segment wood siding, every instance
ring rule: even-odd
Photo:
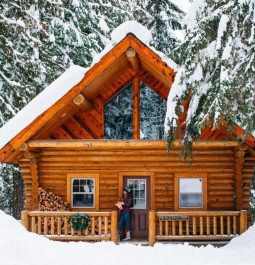
[[[67,174],[75,174],[79,173],[86,174],[99,174],[99,211],[110,211],[114,209],[114,203],[119,197],[119,188],[122,184],[120,180],[120,175],[124,172],[129,172],[126,174],[132,176],[132,172],[140,172],[143,177],[143,172],[152,173],[154,180],[154,195],[153,206],[156,211],[174,211],[174,202],[175,198],[174,185],[174,181],[175,175],[187,174],[205,174],[207,177],[207,210],[235,210],[235,152],[233,148],[202,149],[197,149],[193,150],[193,160],[191,165],[189,161],[179,161],[179,150],[173,150],[168,157],[165,149],[145,150],[141,148],[137,150],[106,150],[102,151],[62,150],[44,150],[40,152],[40,157],[38,163],[39,185],[45,188],[66,200],[67,180]],[[26,196],[26,209],[31,210],[32,178],[29,165],[29,160],[23,160],[19,162],[24,177]],[[247,157],[245,163],[243,171],[244,181],[243,193],[244,209],[248,209],[248,198],[250,178],[253,168],[250,161],[255,162]]]

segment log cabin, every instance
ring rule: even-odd
[[[141,25],[136,24],[137,31],[124,28],[116,40],[111,43],[93,63],[89,69],[76,66],[72,66],[0,129],[0,162],[19,165],[24,180],[25,208],[22,214],[22,222],[28,230],[45,236],[54,240],[111,240],[117,243],[117,233],[118,213],[114,205],[122,193],[124,186],[129,186],[133,192],[134,204],[132,211],[132,238],[147,238],[151,246],[158,240],[228,240],[245,231],[250,223],[249,208],[249,186],[255,163],[255,137],[247,138],[245,143],[240,144],[238,137],[244,131],[236,125],[235,135],[229,135],[224,125],[216,130],[209,128],[203,129],[199,140],[193,143],[193,158],[192,162],[179,159],[181,144],[181,131],[179,141],[175,141],[171,153],[167,154],[166,142],[161,135],[154,138],[147,138],[142,135],[141,106],[141,90],[143,86],[157,95],[163,103],[167,100],[176,72],[176,65],[166,56],[150,47],[143,35],[150,34]],[[125,109],[131,108],[129,128],[123,128],[130,133],[113,139],[106,130],[107,112],[113,100],[128,88],[132,91],[130,101],[126,102]],[[84,231],[75,231],[70,225],[70,218],[78,212],[82,212],[90,218],[89,227]],[[164,126],[164,118],[158,123]],[[148,123],[153,128],[149,116]]]

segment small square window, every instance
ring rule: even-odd
[[[72,179],[72,207],[75,208],[94,208],[95,202],[95,193],[94,195],[95,188],[94,190],[95,184],[95,180],[92,178],[83,178],[81,179]]]
[[[202,194],[203,192],[203,182],[201,178],[179,178],[179,207],[182,208],[202,208],[203,206]]]

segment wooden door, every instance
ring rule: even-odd
[[[134,204],[132,209],[131,218],[131,237],[134,238],[147,238],[148,236],[148,228],[149,224],[148,223],[148,219],[150,207],[150,177],[130,176],[125,176],[124,179],[124,186],[128,186],[130,188],[133,198],[133,202]]]

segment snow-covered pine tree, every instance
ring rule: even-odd
[[[246,129],[246,135],[255,130],[255,62],[254,58],[255,54],[255,0],[219,0],[215,1],[205,0],[198,0],[193,2],[189,13],[186,17],[186,37],[180,46],[171,53],[171,56],[180,64],[180,68],[178,72],[168,100],[168,110],[167,114],[168,124],[167,128],[169,142],[173,141],[177,125],[177,118],[179,113],[182,112],[182,101],[191,96],[187,117],[185,121],[186,125],[184,137],[184,143],[186,147],[195,139],[199,137],[201,129],[207,125],[212,125],[215,129],[221,123],[223,118],[229,127],[237,124]]]
[[[88,1],[76,0],[69,1],[65,0],[46,1],[38,0],[23,0],[25,1],[13,0],[9,1],[3,0],[0,4],[0,100],[0,127],[13,116],[31,100],[35,96],[73,63],[83,66],[89,66],[95,54],[101,51],[108,41],[108,24],[113,27],[118,26],[114,23],[121,23],[123,19],[127,19],[127,15],[124,15],[125,8],[118,6],[114,9],[114,1],[110,4],[102,0],[92,0]],[[2,180],[2,194],[0,194],[0,208],[9,211],[8,209],[13,209],[13,201],[22,197],[22,194],[13,191],[13,187],[22,187],[22,180],[20,176],[19,181],[19,185],[15,185],[16,179],[10,177],[13,175],[18,176],[18,170],[14,167],[3,165],[0,170],[0,177]]]
[[[182,22],[184,15],[183,11],[169,0],[149,0],[146,6],[146,11],[148,11],[151,16],[148,22],[148,27],[151,31],[153,36],[153,40],[150,44],[158,50],[165,53],[169,53],[181,42],[176,35],[175,30],[182,30]]]
[[[147,27],[149,20],[152,28],[155,24],[152,20],[155,13],[150,14],[148,8],[148,0],[130,0],[126,1],[104,0],[56,0],[52,1],[32,0],[14,0],[8,1],[4,0],[0,2],[0,52],[0,127],[13,116],[31,100],[35,96],[58,76],[72,63],[87,67],[90,64],[95,54],[101,51],[108,41],[110,32],[121,23],[127,20],[136,19]],[[4,165],[0,171],[0,177],[4,180],[3,185],[7,185],[5,189],[8,193],[4,193],[3,197],[12,200],[7,203],[13,207],[13,201],[16,197],[12,197],[12,194],[20,194],[12,191],[14,186],[22,187],[22,182],[21,177],[17,178],[21,182],[16,186],[12,178],[8,179],[8,177],[13,175],[18,176],[17,168]],[[162,47],[157,46],[157,49],[165,52],[164,40],[161,41]],[[0,208],[5,208],[2,203]],[[16,198],[19,200],[22,194]]]
[[[199,0],[194,2],[190,11],[186,18],[186,36],[183,42],[171,55],[180,65],[180,69],[178,72],[168,100],[167,123],[167,137],[170,145],[175,138],[175,134],[177,127],[177,117],[183,110],[182,101],[190,98],[187,117],[185,121],[186,127],[183,140],[184,146],[184,156],[190,148],[191,142],[199,137],[201,129],[210,124],[215,129],[224,120],[231,129],[236,123],[246,130],[246,135],[242,136],[242,140],[248,135],[255,132],[255,28],[255,0],[219,0],[215,1],[205,0]],[[254,178],[253,176],[250,194],[252,213],[254,217]]]

